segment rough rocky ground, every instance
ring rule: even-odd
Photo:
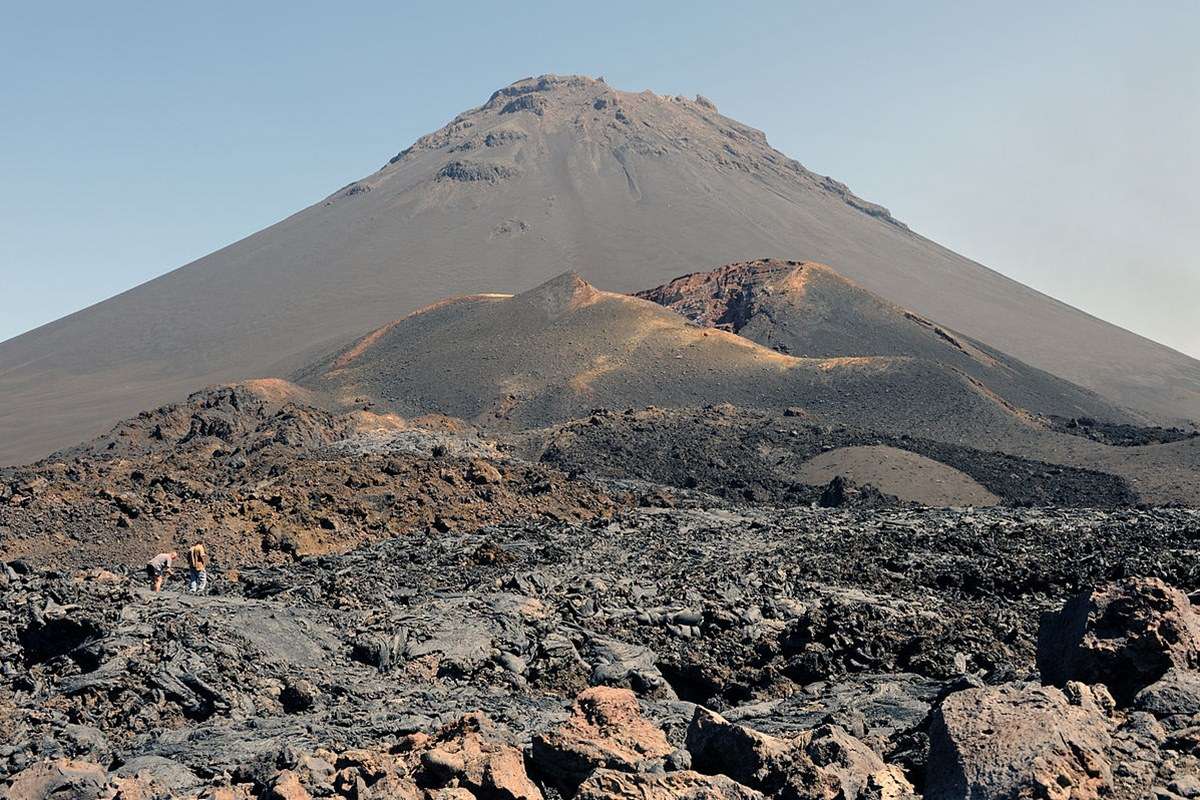
[[[147,412],[117,426],[109,435],[57,454],[28,468],[0,468],[0,557],[32,556],[43,562],[71,567],[114,562],[141,564],[157,551],[182,548],[199,538],[211,543],[229,565],[289,560],[296,556],[347,549],[419,527],[468,528],[512,518],[567,520],[607,515],[621,501],[593,483],[573,480],[559,470],[505,457],[495,443],[444,417],[409,420],[362,411],[335,416],[304,401],[310,400],[288,383],[262,381],[196,392],[184,402]]]
[[[919,489],[914,479],[888,483],[883,492],[850,493],[854,503],[897,504],[897,499],[968,504],[985,495],[1007,505],[1122,507],[1141,500],[1126,481],[1109,473],[1063,467],[957,445],[816,423],[804,412],[765,413],[720,406],[700,409],[597,411],[582,420],[526,433],[487,435],[444,416],[406,420],[364,409],[335,415],[316,406],[305,392],[283,381],[260,381],[198,392],[181,403],[150,411],[117,426],[110,434],[25,468],[0,468],[0,558],[30,557],[42,563],[78,568],[100,563],[140,564],[159,550],[181,549],[197,538],[210,542],[230,566],[289,561],[297,556],[334,552],[422,529],[469,530],[505,520],[565,521],[607,517],[619,509],[656,502],[664,487],[700,491],[740,503],[807,504],[821,501],[831,472],[855,477],[849,458],[864,448],[889,448],[936,462],[936,475],[960,476]]]
[[[1132,447],[1156,444],[1166,444],[1200,437],[1200,431],[1172,427],[1166,428],[1157,426],[1145,427],[1102,421],[1089,417],[1074,417],[1068,418],[1053,416],[1049,418],[1055,430],[1113,446]]]
[[[917,437],[889,435],[847,426],[822,424],[800,409],[776,413],[750,411],[724,405],[695,409],[630,409],[620,412],[600,410],[583,419],[528,436],[521,449],[560,469],[634,478],[685,488],[696,488],[728,498],[784,504],[807,503],[817,499],[820,491],[802,480],[806,465],[815,457],[863,446],[888,446],[928,458],[960,472],[1008,504],[1089,507],[1110,507],[1136,504],[1140,499],[1126,480],[1110,473],[1069,467]]]
[[[95,796],[416,797],[757,797],[962,797],[961,781],[979,785],[969,797],[1191,797],[1200,768],[1200,675],[1200,625],[1186,593],[1200,600],[1200,515],[1193,510],[903,509],[859,511],[731,506],[702,493],[678,491],[656,508],[630,509],[582,524],[516,520],[467,532],[429,528],[336,554],[303,556],[217,578],[211,595],[149,594],[136,573],[44,569],[18,560],[0,569],[0,704],[8,721],[0,771],[14,780],[11,797],[50,796],[22,786],[92,780]],[[1009,730],[1016,723],[1059,729],[1071,744],[1058,763],[1032,765],[1039,745]],[[1063,675],[1046,667],[1055,648],[1072,647]],[[1006,785],[996,783],[996,758],[1008,758]],[[1115,588],[1092,602],[1085,592],[1115,581]],[[1000,737],[978,721],[980,713],[993,714]]]
[[[122,423],[105,436],[0,477],[0,798],[404,798],[408,800],[570,800],[690,798],[1192,798],[1200,788],[1200,510],[1143,506],[1123,479],[950,444],[823,424],[800,409],[771,413],[729,407],[603,411],[549,429],[489,434],[441,415],[404,419],[363,405],[336,413],[321,409],[308,392],[281,380],[211,389]],[[827,486],[801,479],[815,456],[823,465],[866,449],[937,462],[938,481],[967,475],[1001,505],[928,508],[836,476]],[[200,539],[211,551],[209,593],[189,596],[176,575],[161,595],[149,592],[140,567],[154,552]]]

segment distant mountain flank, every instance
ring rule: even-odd
[[[402,151],[386,165],[273,226],[127,292],[0,344],[0,463],[27,461],[105,431],[119,418],[180,399],[201,386],[292,373],[404,315],[447,297],[535,286],[568,269],[609,292],[637,292],[695,270],[766,254],[825,264],[866,291],[930,321],[969,350],[1007,354],[1019,385],[1032,386],[1027,366],[1095,392],[1110,406],[1161,422],[1200,417],[1200,362],[1113,326],[997,274],[910,231],[885,210],[770,147],[763,133],[723,115],[707,100],[620,91],[592,78],[549,75],[517,81]],[[1041,394],[1020,397],[1036,408],[1053,382],[1038,379]],[[1067,406],[1098,404],[1081,393]],[[815,342],[787,345],[798,353]]]

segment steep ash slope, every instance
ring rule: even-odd
[[[800,357],[904,356],[942,363],[975,378],[1010,403],[1037,413],[1066,417],[1087,416],[1111,421],[1130,420],[1130,414],[1093,392],[1039,370],[979,342],[974,341],[872,293],[823,264],[762,258],[686,275],[636,295],[676,310],[697,324],[729,330],[765,346]]]
[[[837,182],[812,173],[768,145],[762,133],[719,114],[708,101],[621,92],[590,78],[548,76],[520,81],[421,140],[380,170],[270,228],[123,294],[0,345],[0,463],[27,460],[104,431],[117,419],[184,396],[199,386],[287,372],[381,324],[442,297],[501,287],[531,286],[569,268],[610,289],[629,292],[665,281],[690,269],[765,254],[827,262],[871,291],[1034,365],[1101,392],[1110,400],[1164,417],[1200,417],[1200,362],[1085,315],[911,233],[878,206],[862,201]]]
[[[670,310],[637,298],[597,290],[574,273],[567,273],[516,297],[490,295],[446,301],[384,326],[355,344],[298,373],[295,381],[345,407],[372,401],[403,415],[431,411],[507,428],[539,426],[583,416],[596,407],[686,406],[728,402],[740,407],[783,409],[797,404],[832,421],[947,440],[991,444],[1041,431],[1027,414],[1004,403],[969,378],[942,365],[905,358],[798,359],[760,346],[732,333],[695,326]]]

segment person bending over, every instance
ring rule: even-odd
[[[160,553],[153,557],[146,565],[146,572],[152,584],[152,591],[157,592],[161,591],[165,579],[170,572],[174,560],[178,557],[175,551],[164,553]]]

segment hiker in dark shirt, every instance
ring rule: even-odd
[[[176,551],[160,553],[153,557],[146,565],[146,572],[152,584],[152,591],[159,592],[162,588],[165,578],[170,572],[173,562],[179,557]]]

